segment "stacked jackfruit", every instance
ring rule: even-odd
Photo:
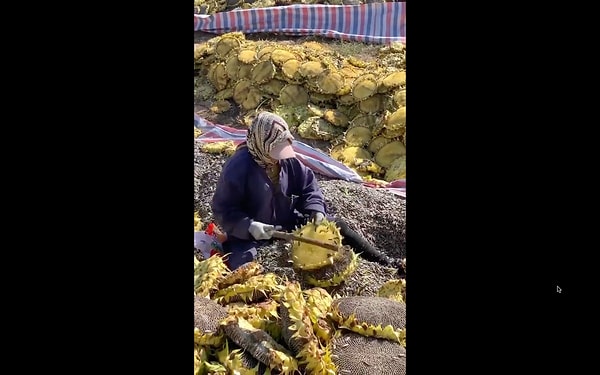
[[[405,374],[405,305],[404,282],[386,284],[378,297],[332,297],[324,286],[302,289],[298,282],[288,282],[271,273],[266,273],[258,263],[250,262],[231,273],[220,256],[215,255],[202,261],[195,260],[195,326],[194,330],[195,352],[195,375],[214,374],[290,374],[294,373],[331,375],[347,373],[360,374],[384,373],[389,374]],[[315,249],[303,243],[292,243],[291,259],[295,268],[302,267],[304,272],[316,273],[324,268],[332,267],[330,274],[339,283],[353,272],[346,259],[356,262],[353,250],[340,247],[340,255],[332,250]],[[331,223],[326,222],[320,226],[309,225],[298,229],[296,234],[340,244],[341,238]],[[306,254],[299,256],[305,250]]]
[[[317,42],[306,42],[296,45],[285,45],[267,41],[249,41],[242,33],[234,32],[213,38],[203,44],[195,44],[196,94],[206,100],[210,98],[215,100],[211,108],[215,113],[223,113],[236,104],[245,114],[245,123],[249,124],[258,111],[268,110],[278,114],[288,122],[292,130],[303,138],[330,141],[333,147],[330,151],[331,156],[357,171],[363,178],[384,181],[390,181],[405,178],[406,110],[406,92],[405,47],[399,44],[381,48],[381,54],[375,62],[366,62],[353,57],[343,57],[336,52]]]

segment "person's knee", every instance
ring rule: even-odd
[[[227,258],[227,263],[231,271],[235,270],[244,264],[250,262],[254,261],[257,253],[256,248],[253,247],[248,249],[235,250],[230,253]]]

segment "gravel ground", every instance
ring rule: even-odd
[[[376,247],[390,257],[398,259],[406,257],[405,221],[406,215],[405,200],[384,190],[365,187],[359,184],[338,180],[333,180],[320,175],[316,175],[325,196],[328,208],[332,214],[345,220],[351,228],[359,233]],[[223,155],[216,155],[204,153],[199,150],[200,142],[196,139],[194,159],[194,209],[198,212],[204,224],[213,220],[210,204],[222,166],[228,158]],[[355,273],[342,285],[329,289],[330,293],[342,295],[374,295],[379,287],[388,280],[397,278],[396,270],[359,258],[359,264]],[[266,272],[272,272],[287,279],[301,281],[292,268],[288,255],[288,245],[281,241],[275,241],[274,243],[259,249],[257,259],[263,266]]]

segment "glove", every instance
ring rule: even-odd
[[[321,224],[325,217],[323,213],[315,211],[313,211],[310,216],[310,221],[314,222],[317,225]]]
[[[257,240],[266,240],[271,239],[273,231],[276,229],[273,225],[271,225],[256,221],[252,221],[248,229],[249,233]]]

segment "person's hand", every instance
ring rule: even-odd
[[[256,221],[253,221],[250,225],[248,229],[249,233],[257,240],[266,240],[271,239],[273,233],[276,229],[275,226]]]
[[[325,218],[324,214],[320,212],[314,211],[311,213],[310,220],[316,225],[320,225]]]

